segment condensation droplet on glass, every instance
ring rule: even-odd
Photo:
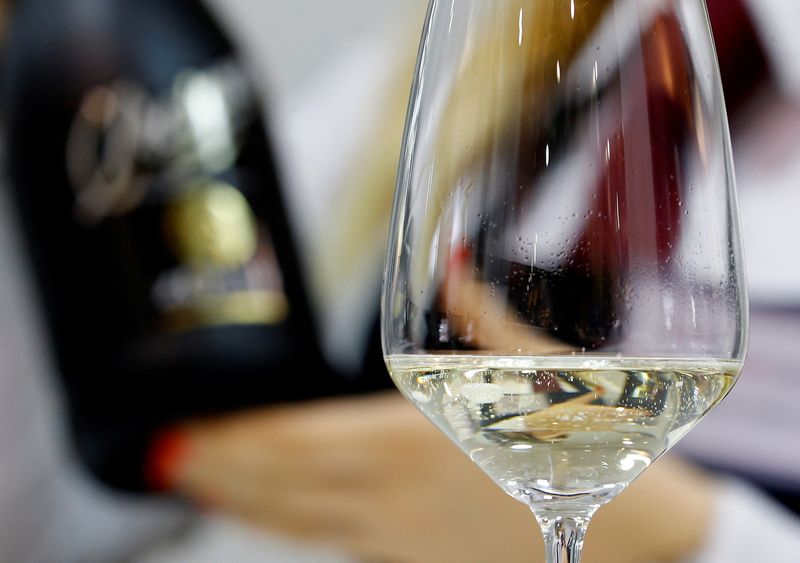
[[[478,384],[468,384],[461,388],[461,395],[470,402],[476,404],[491,404],[500,401],[504,395],[503,388],[497,384],[480,383]]]

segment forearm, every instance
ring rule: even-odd
[[[498,488],[397,393],[360,398],[332,400],[268,409],[184,426],[185,442],[183,459],[173,468],[172,487],[201,505],[215,507],[271,531],[344,550],[369,560],[409,563],[480,561],[534,562],[543,549],[532,515]],[[664,460],[659,463],[615,502],[601,510],[587,541],[587,560],[603,563],[639,563],[650,560],[679,561],[700,549],[711,526],[714,488],[710,481],[677,461]]]

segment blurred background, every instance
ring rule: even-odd
[[[3,184],[0,212],[0,562],[346,561],[461,561],[526,560],[538,553],[532,520],[481,476],[394,394],[381,359],[376,320],[386,222],[414,60],[427,2],[420,0],[228,0],[222,1],[20,0],[3,2]],[[720,51],[733,129],[753,307],[751,354],[734,394],[678,446],[678,455],[715,475],[697,478],[694,468],[665,466],[598,529],[593,561],[617,561],[614,528],[636,529],[644,555],[659,535],[687,561],[752,561],[759,542],[797,551],[800,489],[800,413],[797,409],[800,321],[800,247],[794,234],[800,202],[800,53],[794,30],[800,11],[780,1],[709,2]],[[660,490],[663,511],[698,524],[703,537],[671,539],[647,500]],[[502,535],[524,539],[521,551],[481,551],[479,545]],[[476,492],[474,505],[462,499],[464,489]],[[442,471],[424,472],[425,459]],[[438,525],[440,536],[424,535]]]

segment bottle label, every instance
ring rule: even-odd
[[[67,145],[67,170],[75,193],[74,210],[77,221],[90,230],[112,222],[131,231],[129,238],[141,245],[144,257],[140,279],[150,280],[145,292],[161,329],[181,331],[207,326],[239,324],[279,324],[288,317],[289,305],[270,231],[238,187],[219,178],[236,177],[241,133],[252,123],[253,101],[246,80],[233,64],[221,64],[204,71],[194,70],[180,74],[166,98],[154,98],[137,85],[126,81],[97,87],[87,93],[74,120]],[[160,221],[139,221],[136,217],[155,213]],[[143,223],[150,232],[140,233]],[[151,261],[148,252],[160,256]]]
[[[268,232],[259,226],[246,199],[232,186],[216,182],[189,190],[186,194],[170,202],[164,217],[165,238],[181,265],[160,275],[153,287],[152,298],[169,328],[182,329],[198,326],[228,324],[277,324],[285,319],[289,309],[275,252]]]

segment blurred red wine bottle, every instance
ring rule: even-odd
[[[14,7],[5,57],[3,109],[10,184],[26,238],[69,407],[74,436],[82,459],[102,480],[114,486],[136,490],[146,487],[143,465],[151,439],[160,429],[188,417],[222,412],[231,409],[328,395],[355,389],[356,385],[330,370],[322,358],[263,115],[254,90],[232,44],[204,6],[196,0],[20,0]]]

